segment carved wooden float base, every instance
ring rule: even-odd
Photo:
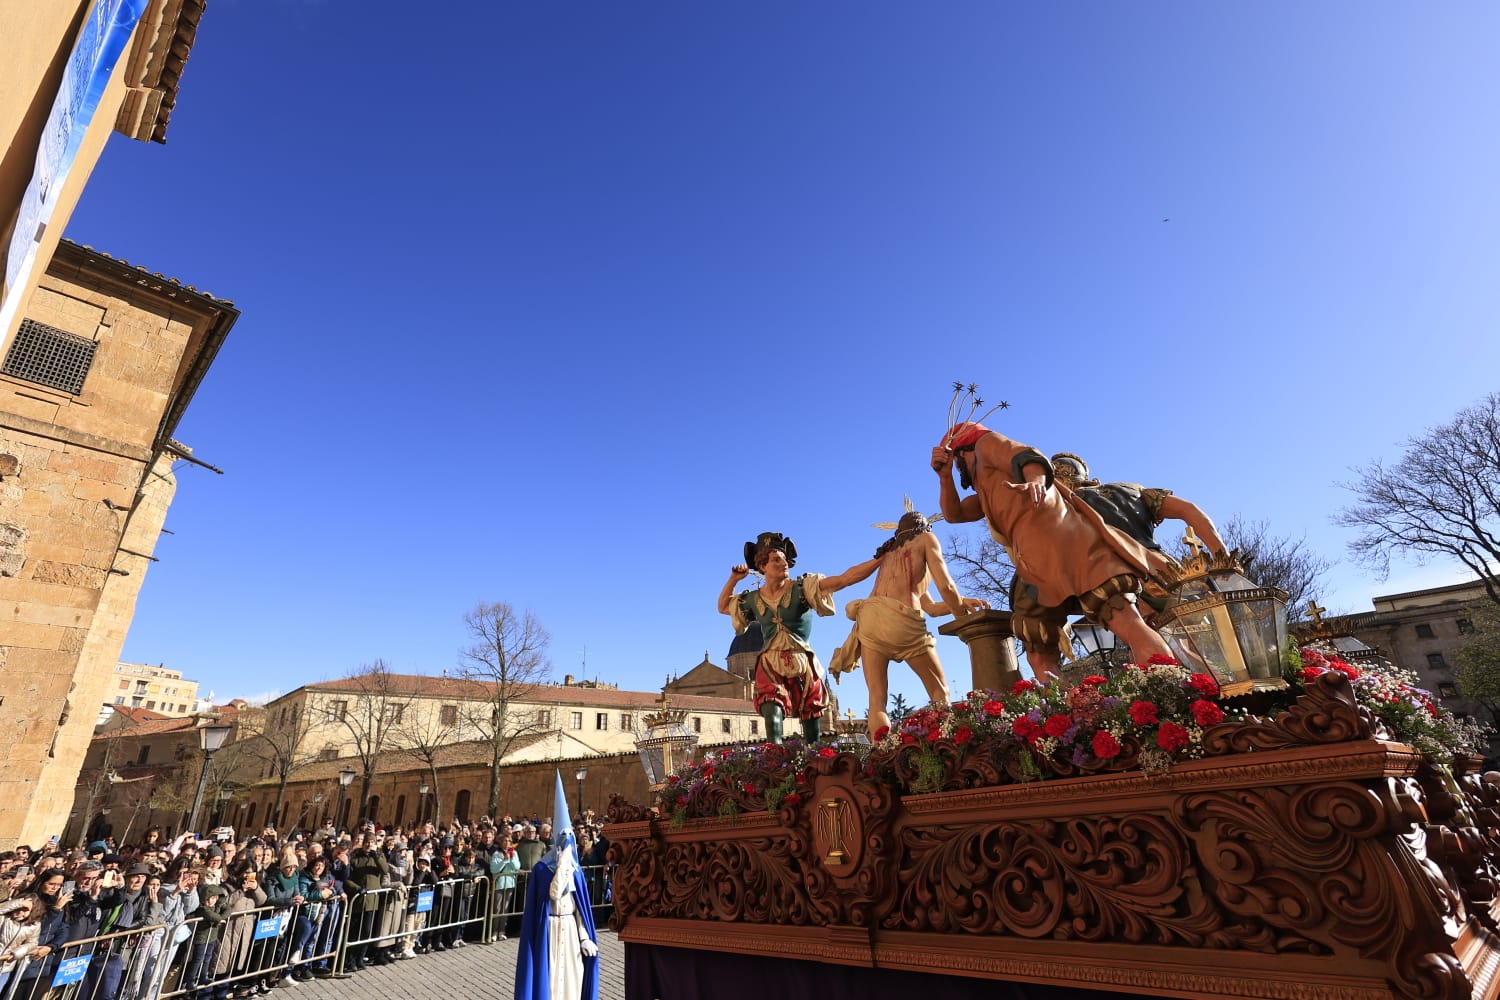
[[[623,801],[611,808],[617,933],[626,944],[631,1000],[778,995],[765,989],[734,992],[745,978],[739,956],[751,956],[779,982],[823,983],[794,995],[825,996],[828,983],[890,984],[879,977],[911,972],[923,999],[967,996],[974,981],[1008,982],[1011,995],[1049,995],[1039,987],[1159,996],[1210,997],[1467,1000],[1500,992],[1500,945],[1495,921],[1500,793],[1476,779],[1438,776],[1412,748],[1384,740],[1338,679],[1330,679],[1273,721],[1211,729],[1204,736],[1208,756],[1154,777],[1135,771],[1042,782],[965,788],[966,775],[995,773],[973,747],[954,748],[951,791],[903,796],[865,771],[853,754],[814,760],[798,806],[672,825]],[[721,991],[667,995],[651,971],[668,960],[724,970]]]

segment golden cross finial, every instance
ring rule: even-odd
[[[1188,525],[1182,540],[1192,551],[1193,557],[1200,557],[1205,547],[1201,541],[1196,535],[1191,525]]]
[[[850,721],[852,722],[855,718],[852,708],[846,708],[846,720]]]
[[[1315,599],[1309,602],[1308,610],[1313,620],[1314,625],[1322,625],[1322,613],[1326,611],[1326,607],[1319,607]]]

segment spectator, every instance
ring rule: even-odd
[[[521,868],[520,861],[509,832],[502,832],[490,860],[489,871],[494,878],[495,894],[495,913],[498,920],[498,940],[506,940],[513,911],[513,903],[517,881],[516,874]]]

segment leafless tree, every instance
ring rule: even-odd
[[[494,817],[498,813],[501,785],[501,763],[518,740],[547,729],[536,712],[524,704],[537,686],[548,678],[552,666],[545,653],[551,637],[530,609],[518,614],[510,604],[482,602],[464,615],[464,624],[472,643],[460,652],[460,668],[465,678],[483,686],[487,697],[464,702],[467,725],[490,750],[491,768],[488,814]]]
[[[978,536],[977,545],[972,536],[951,532],[945,557],[964,597],[977,597],[986,600],[992,608],[1004,609],[1009,607],[1011,581],[1014,576],[1014,569],[1004,548],[985,532]]]
[[[1397,552],[1422,563],[1434,556],[1456,560],[1481,580],[1489,600],[1500,607],[1500,581],[1495,575],[1500,568],[1500,393],[1495,393],[1458,413],[1451,421],[1408,439],[1405,453],[1393,466],[1377,461],[1355,469],[1359,479],[1344,486],[1357,496],[1357,502],[1338,513],[1334,522],[1361,532],[1350,545],[1351,551],[1382,574],[1388,573],[1390,556]]]
[[[411,711],[406,713],[401,723],[397,725],[393,734],[401,752],[424,764],[428,770],[431,789],[432,816],[441,817],[441,788],[438,765],[438,760],[444,748],[458,741],[461,736],[456,706],[442,706],[438,712],[426,711]],[[442,708],[454,707],[454,715],[451,720],[445,720]],[[417,816],[419,823],[424,817]]]
[[[268,821],[272,818],[284,824],[283,808],[288,784],[295,773],[317,758],[304,748],[304,740],[308,727],[304,718],[304,709],[298,708],[283,721],[279,713],[274,719],[269,708],[242,711],[236,718],[235,740],[220,753],[225,759],[216,759],[214,765],[220,787],[228,783],[229,776],[242,769],[254,771],[256,778],[267,775],[278,779],[277,796]]]
[[[365,816],[374,775],[381,753],[400,748],[398,729],[414,699],[413,691],[383,660],[378,659],[345,679],[350,699],[325,702],[324,714],[327,721],[342,727],[348,734],[359,764],[361,783],[360,794],[352,820]]]

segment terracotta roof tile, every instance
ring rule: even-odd
[[[524,691],[516,696],[518,701],[553,705],[573,704],[590,707],[650,710],[657,705],[660,693],[549,684],[523,685]],[[480,700],[487,698],[490,685],[461,678],[435,677],[426,675],[390,674],[391,694],[409,697],[413,696]],[[749,710],[747,702],[741,699],[695,695],[669,695],[670,707],[723,712],[741,712]],[[309,684],[300,689],[331,693],[365,694],[372,691],[369,675],[357,676]]]

